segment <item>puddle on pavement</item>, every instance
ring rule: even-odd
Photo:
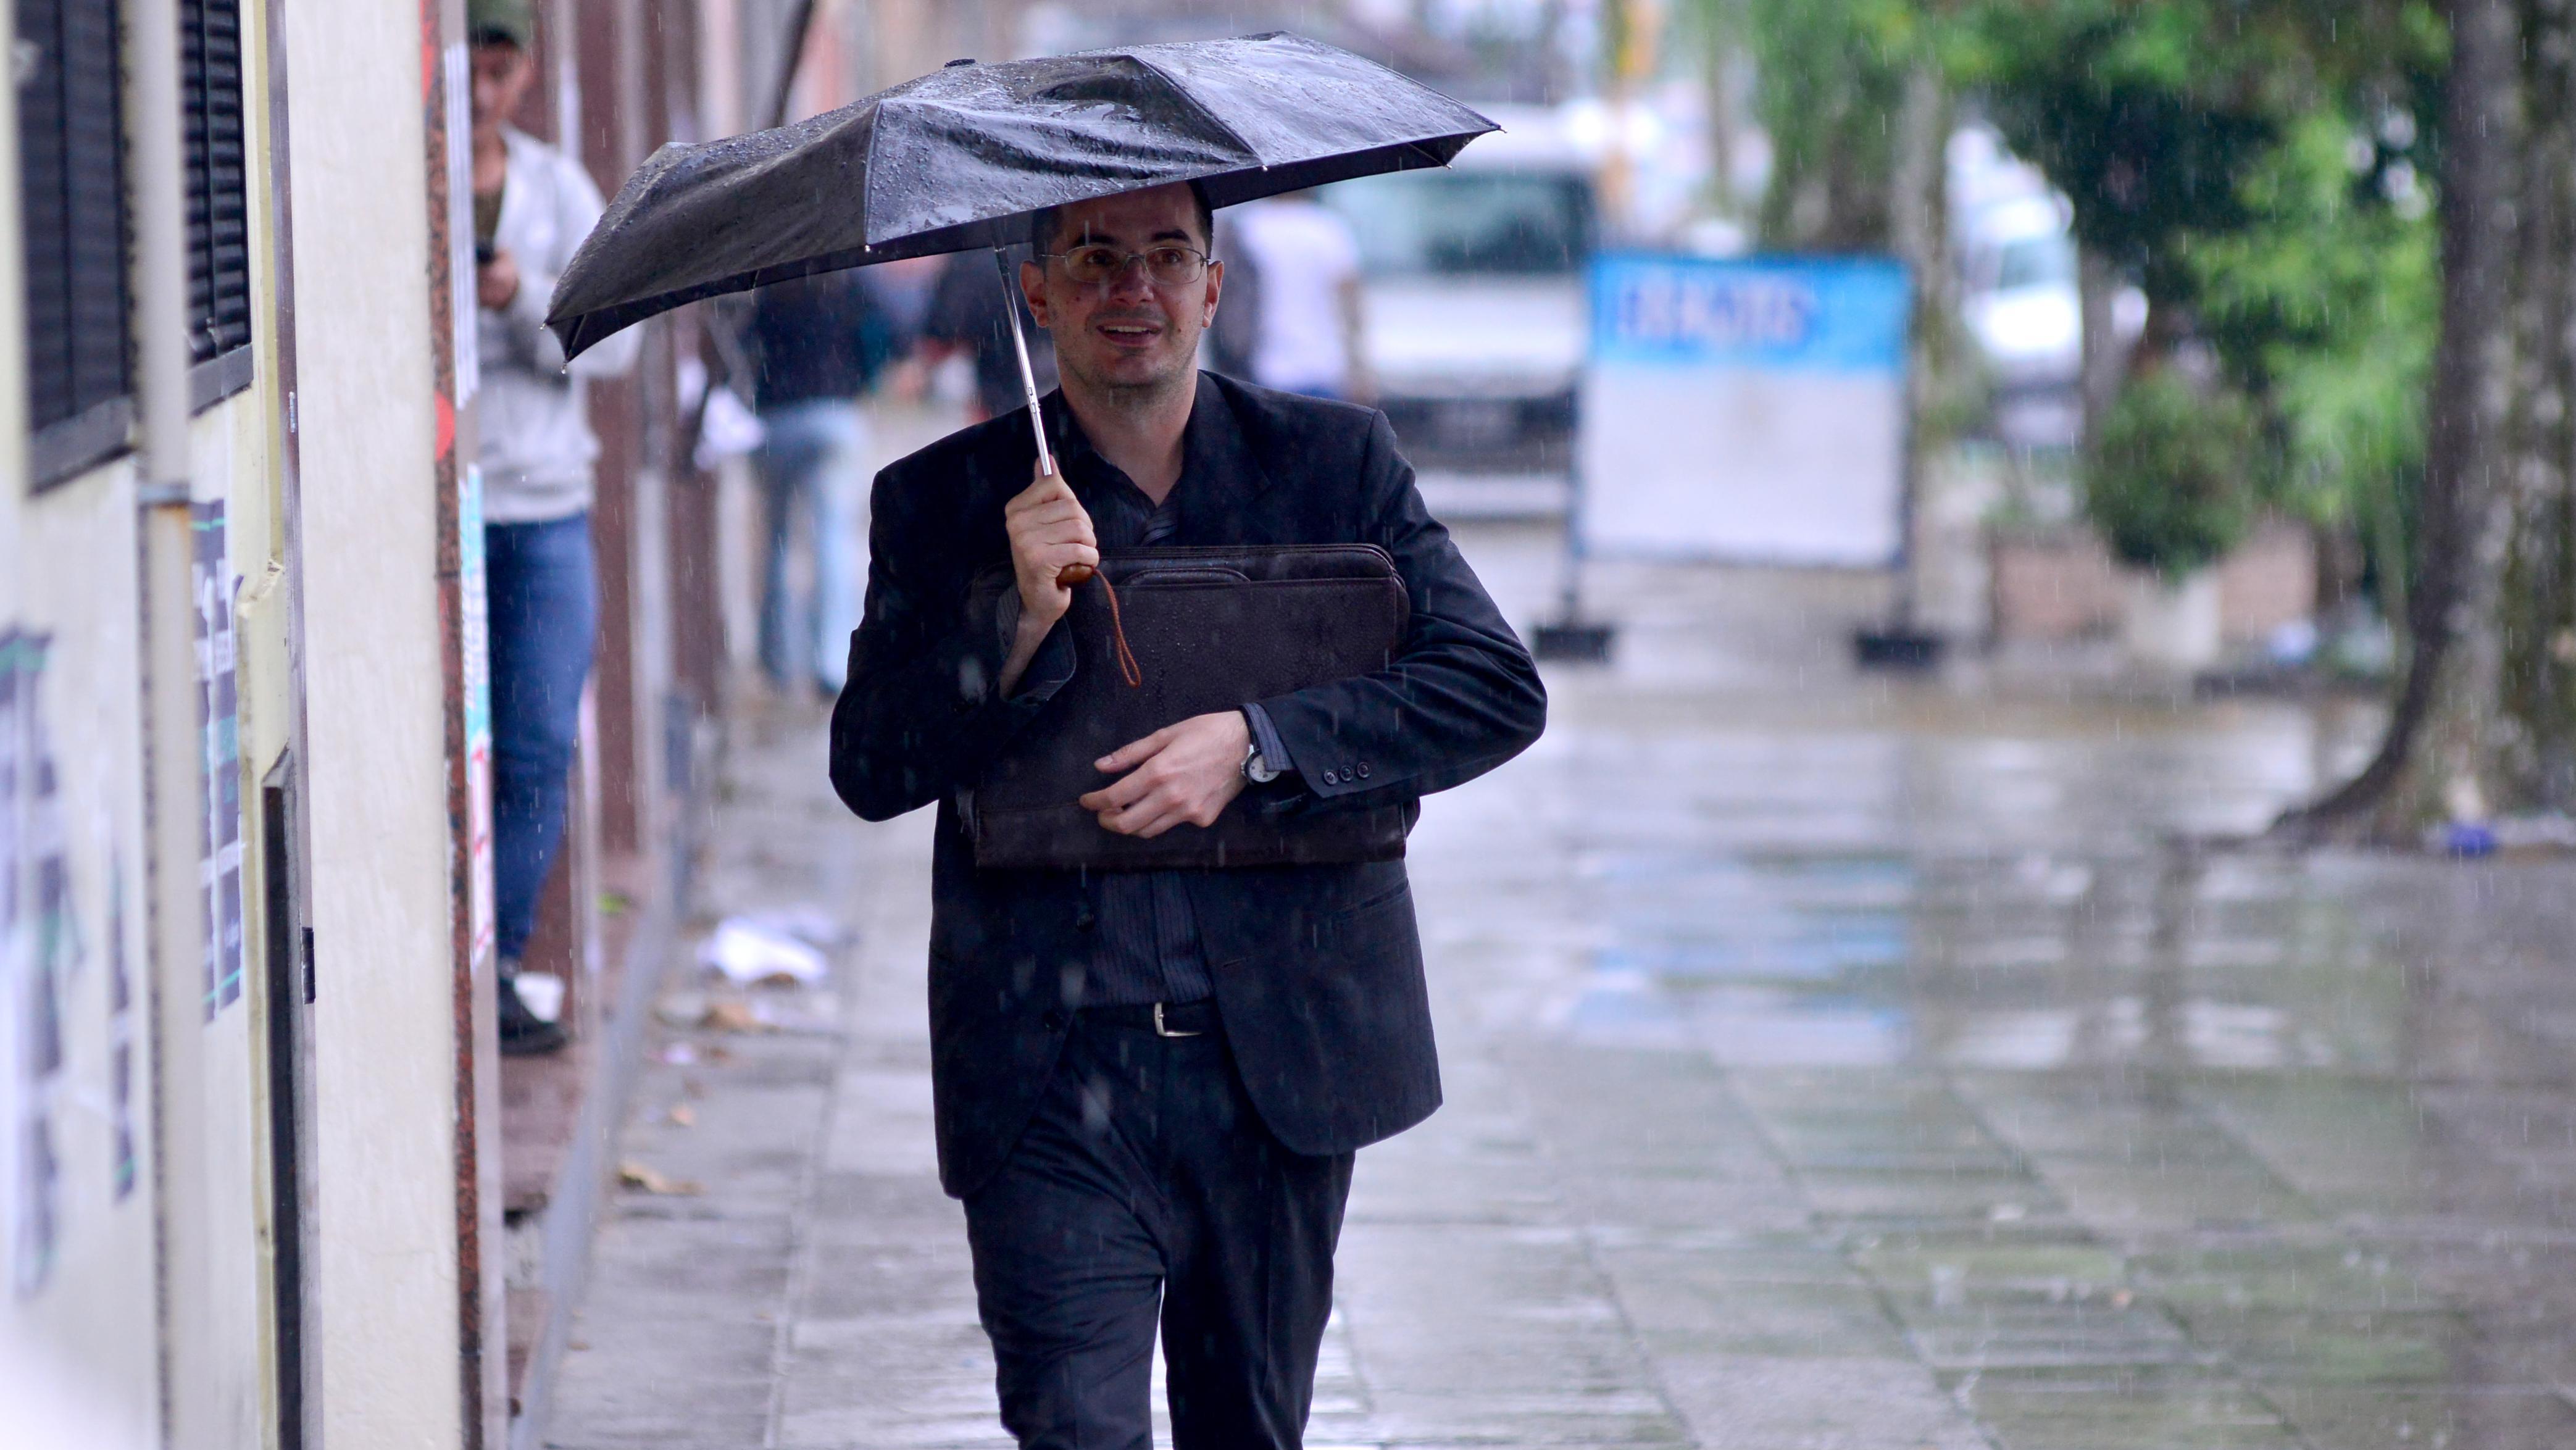
[[[2538,1023],[2576,1021],[2566,868],[2487,878],[2484,866],[2176,851],[2170,832],[2254,824],[2305,788],[2302,757],[2278,736],[2109,742],[1917,741],[1865,730],[1845,739],[1675,733],[1578,761],[1569,905],[1590,925],[1574,983],[1555,997],[1544,1030],[1587,1046],[1699,1053],[1714,1061],[1802,1190],[1817,1227],[1875,1287],[1915,1354],[2004,1447],[2389,1447],[2518,1450],[2575,1443],[2576,1245],[2576,1064]]]
[[[1615,859],[1600,864],[1586,886],[1604,933],[1564,1025],[1593,1039],[1640,1035],[1702,1047],[1728,1063],[1782,1065],[1920,1064],[2032,1072],[2134,1065],[2168,1071],[2395,1071],[2399,1046],[2391,1015],[2407,1006],[2402,970],[2387,951],[2362,938],[2342,903],[2315,885],[2297,860],[2192,865],[2179,888],[2151,858],[1952,858],[1923,866],[1893,855],[1768,855]]]

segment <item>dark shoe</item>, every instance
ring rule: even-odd
[[[569,1035],[561,1025],[538,1017],[519,996],[513,980],[505,978],[498,982],[498,1023],[500,1052],[506,1056],[527,1056],[551,1054],[562,1049],[569,1042]]]

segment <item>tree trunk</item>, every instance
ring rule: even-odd
[[[2514,534],[2503,599],[2505,749],[2500,806],[2567,808],[2576,798],[2576,600],[2576,569],[2571,569],[2571,466],[2576,464],[2576,422],[2571,422],[2571,400],[2576,400],[2576,217],[2576,35],[2576,0],[2524,0],[2526,105],[2522,197],[2522,273],[2516,289],[2521,355],[2512,465]]]
[[[1934,60],[1918,58],[1905,77],[1888,207],[1891,248],[1907,267],[1914,291],[1907,387],[1906,453],[1903,484],[1904,566],[1900,572],[1895,614],[1899,627],[1913,628],[1919,600],[1921,555],[1914,545],[1929,457],[1947,442],[1929,423],[1941,381],[1953,372],[1948,342],[1955,278],[1949,251],[1944,141],[1951,131],[1952,101]]]
[[[2087,245],[2078,254],[2080,357],[2077,384],[2081,426],[2081,452],[2086,459],[2093,457],[2104,419],[2116,399],[2125,374],[2126,342],[2116,335],[2115,305],[2122,281],[2108,259]]]
[[[2503,559],[2510,534],[2510,493],[2497,480],[2511,384],[2510,302],[2516,238],[2513,155],[2519,109],[2519,17],[2514,0],[2449,0],[2452,58],[2444,89],[2444,155],[2440,180],[2443,316],[2434,365],[2415,577],[2408,607],[2412,651],[2380,749],[2360,774],[2319,801],[2284,815],[2275,830],[2300,839],[2353,838],[2399,841],[2442,814],[2482,811],[2489,794],[2502,646],[2497,615]]]
[[[1710,198],[1719,214],[1731,220],[1739,218],[1743,209],[1733,183],[1738,149],[1737,126],[1741,97],[1735,85],[1742,29],[1734,0],[1701,0],[1702,75],[1707,105],[1707,139],[1710,149],[1711,179]]]
[[[1906,74],[1901,107],[1896,118],[1897,134],[1887,208],[1891,249],[1910,267],[1921,296],[1933,298],[1947,272],[1943,243],[1944,141],[1948,131],[1949,100],[1937,67],[1929,58],[1917,61]]]

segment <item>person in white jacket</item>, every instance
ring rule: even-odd
[[[534,22],[527,0],[471,0],[473,194],[477,237],[478,464],[482,475],[494,761],[494,887],[503,1052],[552,1052],[566,1041],[561,1027],[532,1013],[517,994],[516,966],[533,927],[542,888],[562,840],[581,693],[590,668],[598,613],[589,515],[598,442],[586,415],[584,380],[625,372],[637,354],[639,331],[629,329],[590,349],[567,373],[564,351],[543,325],[557,277],[605,209],[598,189],[576,160],[508,125],[534,78]]]

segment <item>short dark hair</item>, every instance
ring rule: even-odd
[[[1033,253],[1046,255],[1053,246],[1064,206],[1043,208],[1031,214],[1029,238]],[[1193,202],[1202,245],[1213,250],[1213,206],[1201,184],[1195,180],[1187,183]]]

